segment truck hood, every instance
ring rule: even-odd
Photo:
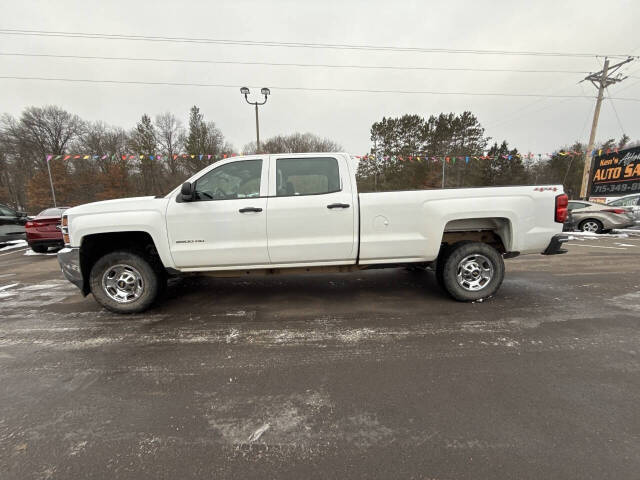
[[[135,197],[107,200],[89,203],[77,206],[66,210],[64,214],[71,216],[98,213],[103,213],[133,211],[157,210],[169,200],[162,197],[158,198],[151,196],[145,196],[143,197]]]

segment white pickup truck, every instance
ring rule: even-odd
[[[504,259],[521,254],[564,254],[561,244],[568,238],[560,233],[567,215],[567,197],[560,186],[531,186],[358,193],[355,174],[357,161],[345,153],[259,155],[235,157],[210,165],[164,197],[143,197],[101,201],[67,209],[61,222],[66,247],[57,254],[64,275],[87,295],[90,291],[102,306],[119,313],[140,312],[151,305],[165,286],[168,276],[196,272],[219,276],[228,276],[325,271],[346,272],[371,268],[435,266],[438,283],[456,300],[473,301],[495,294],[504,278]]]

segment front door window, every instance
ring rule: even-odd
[[[231,199],[254,198],[260,196],[260,190],[262,167],[262,160],[248,160],[230,163],[211,170],[196,181],[195,190],[196,201],[227,200]]]

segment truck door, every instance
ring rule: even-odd
[[[341,156],[324,156],[316,154],[307,156],[272,155],[270,159],[270,194],[267,204],[267,233],[269,254],[272,264],[342,263],[346,264],[355,262],[357,251],[357,233],[358,209],[356,187],[351,184],[351,176],[346,159]]]
[[[195,199],[189,202],[182,202],[180,194],[170,200],[167,210],[166,220],[171,254],[177,267],[182,268],[206,267],[213,270],[253,265],[269,265],[267,245],[266,225],[268,158],[226,161],[206,172],[195,180]]]

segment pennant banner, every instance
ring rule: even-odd
[[[466,165],[472,160],[496,160],[500,159],[511,160],[515,158],[519,159],[540,160],[544,159],[547,160],[557,156],[570,158],[581,157],[587,153],[590,157],[604,150],[593,150],[588,152],[576,151],[561,151],[542,153],[537,153],[497,155],[489,156],[491,155],[439,155],[435,156],[428,154],[421,154],[402,156],[404,155],[381,155],[367,154],[359,156],[357,154],[354,158],[366,160],[376,160],[374,159],[389,161],[422,161],[442,162],[454,164],[457,161],[464,161]],[[607,153],[618,152],[618,148],[605,150]]]
[[[435,155],[427,153],[417,153],[405,156],[401,155],[377,155],[372,154],[356,155],[355,158],[365,160],[381,159],[386,161],[429,162],[444,162],[453,164],[458,161],[468,164],[473,160],[496,160],[500,158],[512,161],[513,158],[535,160],[549,159],[556,156],[571,158],[584,156],[585,154],[589,156],[618,153],[619,148],[613,149],[595,149],[588,152],[563,150],[554,152],[500,155],[491,156],[482,154],[473,154],[457,155],[447,154]],[[208,160],[219,160],[237,156],[235,153],[227,154],[184,154],[172,154],[171,158],[175,161],[179,158],[185,159],[189,158],[203,160],[204,156]],[[55,155],[47,154],[46,163],[52,160],[87,159],[108,159],[109,155],[70,154],[60,155]],[[123,161],[130,160],[162,160],[163,154],[123,154],[119,156]],[[119,157],[114,154],[110,157],[113,161]]]

